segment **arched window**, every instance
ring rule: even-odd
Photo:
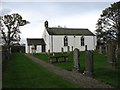
[[[81,46],[84,46],[84,37],[82,35],[81,40]]]
[[[64,38],[64,46],[68,46],[68,37],[66,35]]]

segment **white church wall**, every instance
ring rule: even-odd
[[[94,49],[95,51],[97,44],[97,38],[98,37],[94,36],[94,44],[95,44]]]
[[[86,36],[86,45],[88,45],[88,50],[95,50],[96,48],[97,43],[96,36],[93,36],[89,37],[91,36]]]
[[[64,38],[63,40],[64,36],[60,36],[56,35],[58,36],[53,36],[53,52],[61,52],[61,48],[62,48],[66,49],[64,47],[64,42],[63,44],[64,40],[63,42]]]
[[[26,40],[25,49],[25,53],[28,53],[28,44]]]
[[[46,51],[47,53],[50,48],[50,36],[45,28],[42,38],[44,39],[44,40],[46,44]]]
[[[73,45],[74,47],[74,38],[73,37],[75,36],[68,36],[68,45],[71,52],[72,50]],[[63,38],[64,38],[64,37],[63,36]]]
[[[68,38],[68,42],[69,50],[72,51],[72,46],[74,51],[75,48],[77,48],[81,51],[85,51],[85,45],[87,45],[88,50],[95,50],[96,45],[96,41],[95,36],[84,36],[84,41],[85,39],[84,44],[85,42],[84,46],[81,46],[81,36],[67,36]],[[67,52],[68,51],[68,47],[66,46],[64,46],[64,36],[66,35],[54,35],[53,38],[53,52],[61,52],[61,48],[65,49],[64,50],[64,52]]]
[[[29,53],[32,53],[32,46],[29,46]]]
[[[93,36],[85,36],[85,45],[87,45],[87,49],[90,50],[94,50],[94,44],[93,39],[94,41]]]

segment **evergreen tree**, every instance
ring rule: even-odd
[[[117,40],[119,49],[120,47],[120,1],[112,4],[110,4],[112,5],[104,10],[103,11],[100,18],[99,17],[98,21],[96,25],[98,26],[96,26],[97,30],[96,28],[96,33],[98,41],[98,45],[102,44],[106,44],[109,40]]]

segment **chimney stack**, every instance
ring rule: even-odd
[[[48,29],[48,21],[46,20],[44,24],[46,29],[47,27]]]

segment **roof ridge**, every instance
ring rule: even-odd
[[[93,31],[92,33],[89,29],[85,28],[66,28],[52,27],[48,27],[47,30],[50,35],[81,35],[94,36]]]
[[[50,28],[51,29],[55,29],[53,28],[58,29],[78,29],[76,30],[83,29],[87,30],[85,29],[90,30],[87,28],[72,28],[60,27],[48,27],[48,30]]]
[[[44,39],[42,38],[25,38],[28,39]]]

